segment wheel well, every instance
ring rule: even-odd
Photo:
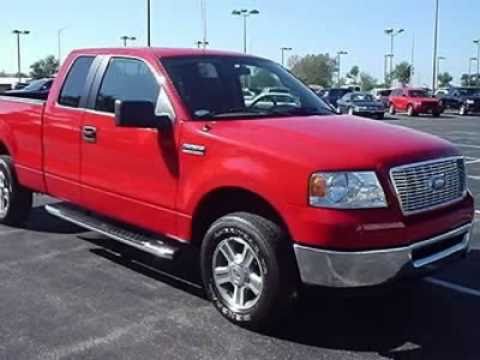
[[[233,212],[243,211],[265,217],[278,225],[288,234],[288,227],[276,209],[267,201],[262,197],[257,194],[250,191],[239,188],[223,188],[214,191],[206,195],[200,202],[193,215],[192,230],[192,243],[197,245],[201,243],[206,232],[213,222],[219,218]]]
[[[0,155],[10,155],[9,151],[8,150],[8,149],[3,142],[0,142]]]

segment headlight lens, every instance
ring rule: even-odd
[[[338,208],[347,209],[376,208],[386,207],[387,205],[384,192],[375,173],[366,172],[324,172],[316,173],[311,176],[309,190],[309,202],[311,206],[318,207]]]
[[[475,101],[471,99],[467,99],[469,100],[466,100],[466,104],[467,104],[471,105],[475,103]]]

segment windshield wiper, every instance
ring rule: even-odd
[[[227,111],[223,112],[214,112],[207,110],[200,110],[195,112],[196,118],[201,119],[218,119],[224,118],[247,117],[254,117],[263,115],[267,114],[262,110],[257,109],[241,108],[232,108]]]

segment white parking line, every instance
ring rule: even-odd
[[[462,147],[471,148],[480,149],[480,146],[478,145],[464,144],[458,143],[456,143],[454,144],[460,147]]]
[[[435,278],[429,277],[428,277],[423,280],[434,285],[447,288],[464,294],[480,297],[480,291],[475,289],[470,288],[459,285],[446,281]]]
[[[480,210],[475,210],[475,214],[480,216]]]
[[[468,160],[464,162],[467,164],[473,164],[480,163],[480,159],[476,159],[474,160]]]
[[[478,176],[468,175],[468,178],[475,180],[476,180],[480,181],[480,176]]]

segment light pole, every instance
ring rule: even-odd
[[[406,30],[402,28],[399,29],[389,28],[384,30],[385,34],[390,37],[390,51],[389,55],[390,59],[389,73],[391,74],[393,72],[394,52],[394,41],[395,37],[404,32]]]
[[[195,44],[196,45],[198,49],[202,49],[200,48],[206,49],[206,48],[209,44],[209,42],[208,41],[200,40],[198,41],[196,41]]]
[[[341,78],[341,57],[342,55],[346,55],[349,53],[346,51],[341,50],[343,51],[337,51],[337,62],[338,80],[337,80],[339,85],[340,84]]]
[[[63,32],[63,31],[67,29],[67,27],[64,27],[57,30],[58,50],[58,59],[59,63],[61,62],[62,50],[62,44],[61,39]]]
[[[391,61],[392,54],[385,54],[384,57],[384,81],[386,86],[389,82],[390,77],[388,67],[389,69],[389,61]]]
[[[439,86],[439,82],[438,78],[441,72],[440,71],[440,62],[446,60],[446,57],[441,56],[437,56],[437,78],[436,85],[437,89]]]
[[[202,41],[197,42],[199,48],[203,47],[203,49],[207,49],[205,48],[209,45],[208,38],[208,27],[207,6],[207,0],[200,0],[202,27],[203,34]]]
[[[477,63],[476,80],[476,85],[477,87],[480,86],[480,60],[479,62],[480,56],[480,39],[476,39],[478,40],[474,40],[474,42],[477,46]]]
[[[147,40],[147,46],[150,47],[151,47],[151,1],[149,0],[147,0]]]
[[[19,80],[20,83],[22,79],[21,68],[21,55],[20,36],[22,35],[26,35],[30,34],[30,31],[28,30],[15,30],[14,29],[13,34],[15,34],[17,38],[17,61],[18,71],[17,75]]]
[[[435,0],[435,7],[434,14],[435,12],[434,21],[434,31],[433,52],[433,70],[432,89],[432,93],[435,94],[438,74],[437,62],[438,44],[438,34],[439,12],[439,0]]]
[[[474,57],[471,57],[469,60],[468,80],[467,85],[469,86],[471,85],[472,71],[472,62],[474,62],[476,61],[478,65],[478,58]]]
[[[290,47],[281,47],[281,62],[282,66],[285,66],[285,52],[294,50]]]
[[[241,10],[234,10],[232,11],[232,15],[237,16],[242,16],[243,18],[243,44],[243,48],[245,55],[247,52],[247,18],[252,15],[257,15],[261,13],[259,11],[255,9],[251,10],[243,9],[239,9]]]
[[[122,35],[120,39],[123,41],[123,46],[126,47],[127,47],[127,41],[135,41],[137,37],[129,36],[124,35],[123,37]]]

